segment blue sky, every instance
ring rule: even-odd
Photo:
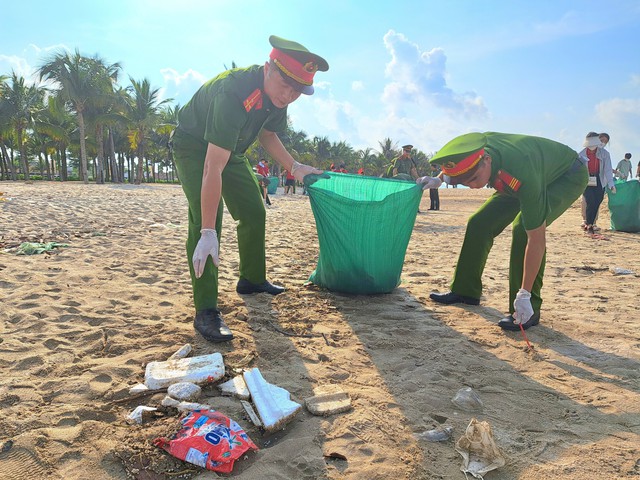
[[[540,0],[357,1],[353,0],[294,1],[222,0],[175,0],[45,1],[27,0],[4,2],[0,19],[0,74],[14,71],[27,77],[53,52],[65,48],[123,64],[122,85],[128,85],[128,77],[149,79],[153,86],[162,88],[162,94],[184,105],[201,83],[235,63],[239,66],[264,63],[270,50],[268,36],[274,34],[297,41],[328,60],[330,71],[316,73],[316,94],[299,98],[289,109],[294,128],[335,141],[344,140],[356,148],[376,147],[387,136],[400,144],[411,143],[424,152],[434,152],[454,136],[471,131],[495,131],[541,135],[580,149],[587,131],[609,132],[613,166],[630,151],[634,168],[640,158],[640,1]]]

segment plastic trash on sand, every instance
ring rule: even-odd
[[[160,389],[179,382],[189,382],[197,384],[208,383],[212,383],[220,379],[224,376],[225,370],[222,355],[218,352],[207,355],[164,361],[155,361],[147,364],[145,374],[145,384],[151,389]]]
[[[501,452],[495,443],[490,425],[487,421],[480,422],[473,417],[464,434],[456,443],[455,449],[463,458],[463,463],[460,470],[465,474],[469,473],[474,477],[482,480],[484,475],[490,471],[504,466],[506,462]]]
[[[470,387],[465,387],[460,389],[452,399],[452,403],[461,409],[469,412],[482,411],[483,409],[483,403],[477,393]]]
[[[132,423],[143,424],[143,417],[146,412],[152,412],[157,410],[157,408],[145,406],[137,406],[126,418],[127,422]]]
[[[216,472],[227,473],[231,472],[235,461],[241,457],[247,450],[259,450],[242,428],[233,420],[218,412],[210,410],[192,411],[183,418],[181,428],[171,440],[161,437],[154,440],[155,445],[165,450],[175,457],[196,465]]]
[[[290,394],[286,389],[267,383],[257,367],[244,372],[243,376],[246,383],[252,399],[264,428],[268,431],[275,431],[283,426],[300,411],[302,405],[295,402],[290,399]]]

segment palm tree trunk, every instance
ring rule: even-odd
[[[66,145],[62,144],[60,148],[60,153],[61,157],[60,162],[60,177],[62,181],[67,181],[68,179],[68,170],[66,152]]]
[[[96,183],[101,184],[105,184],[104,161],[104,151],[103,126],[99,124],[96,128],[97,156],[97,164]]]
[[[80,106],[76,106],[80,137],[80,143],[81,163],[80,167],[81,171],[81,175],[82,181],[86,184],[88,184],[88,168],[86,151],[85,130],[85,125],[84,121],[82,108]]]
[[[22,136],[23,136],[23,132],[22,128],[17,128],[17,138],[19,147],[22,166],[25,181],[29,181],[29,168],[27,159],[26,146],[23,141]]]
[[[3,152],[0,152],[0,179],[2,180],[9,179],[9,175],[7,170],[6,167],[6,162],[5,157]]]
[[[140,145],[138,149],[138,156],[137,173],[135,181],[135,184],[140,185],[143,180],[143,173],[144,153],[144,149],[142,145]]]
[[[112,177],[112,182],[117,183],[121,183],[121,176],[119,175],[118,166],[116,160],[115,148],[114,143],[113,133],[111,127],[108,130],[108,144],[109,152],[110,166]]]

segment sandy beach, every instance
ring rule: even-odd
[[[389,295],[351,296],[303,286],[316,265],[319,244],[308,197],[275,194],[267,214],[267,278],[288,288],[282,296],[236,295],[238,259],[234,222],[225,214],[220,270],[221,310],[236,338],[231,342],[212,345],[194,332],[190,282],[184,254],[188,205],[179,185],[91,185],[45,182],[0,182],[0,250],[16,248],[21,242],[58,242],[70,245],[41,255],[0,254],[0,445],[0,478],[7,480],[46,479],[207,479],[223,477],[242,479],[465,479],[454,445],[473,417],[489,422],[507,465],[486,475],[486,480],[623,479],[640,477],[640,279],[640,235],[610,231],[606,197],[600,212],[601,237],[593,238],[583,234],[578,202],[549,228],[542,323],[526,332],[535,349],[529,352],[520,332],[503,332],[496,324],[507,310],[510,232],[497,238],[484,273],[484,293],[480,306],[440,306],[428,300],[430,291],[447,291],[463,238],[467,218],[494,190],[441,189],[441,211],[428,212],[429,196],[425,193],[406,255],[401,285]],[[143,381],[146,363],[165,359],[187,342],[193,345],[193,356],[221,352],[229,378],[244,368],[258,367],[267,381],[286,389],[300,403],[322,385],[336,385],[351,395],[353,410],[327,417],[313,416],[305,409],[281,431],[267,435],[251,424],[237,398],[223,397],[215,386],[204,387],[202,400],[238,422],[261,449],[238,460],[231,475],[216,474],[178,460],[151,444],[154,438],[178,431],[180,414],[164,409],[141,425],[129,425],[124,417],[138,405],[158,406],[164,394],[129,400],[129,387]],[[474,388],[485,406],[480,413],[459,410],[450,400],[464,386]],[[453,426],[453,439],[438,443],[424,441],[416,435],[441,425]],[[632,270],[632,274],[614,274],[614,268]]]

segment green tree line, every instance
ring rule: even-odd
[[[170,135],[176,125],[179,106],[170,99],[160,100],[158,88],[153,87],[147,79],[128,78],[128,86],[122,87],[119,83],[123,68],[117,63],[111,64],[97,55],[84,57],[78,50],[72,53],[65,51],[54,53],[43,61],[31,82],[14,72],[8,75],[0,75],[0,180],[31,180],[35,179],[105,183],[178,182],[169,143]],[[400,153],[399,145],[390,138],[382,139],[375,148],[355,149],[345,141],[333,142],[327,137],[312,136],[289,125],[280,137],[286,148],[301,162],[326,170],[333,164],[337,167],[342,164],[352,174],[362,168],[366,175],[378,176],[384,174],[392,159]],[[428,155],[414,149],[413,156],[421,176],[429,172]],[[247,156],[254,165],[262,158],[269,158],[257,141],[247,150]],[[274,174],[280,173],[276,165]]]

